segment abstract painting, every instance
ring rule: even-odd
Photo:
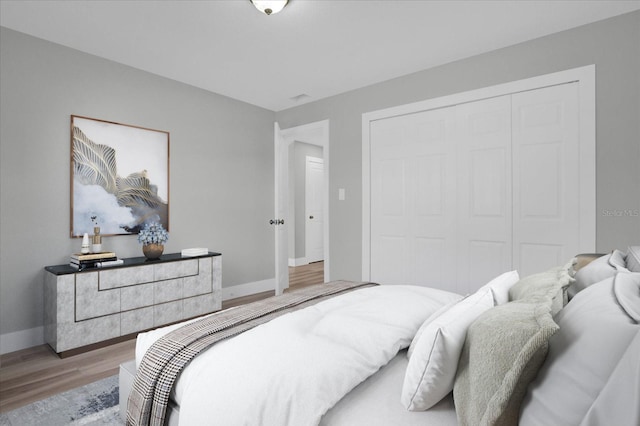
[[[99,226],[102,235],[124,235],[137,234],[146,222],[159,222],[169,231],[169,132],[71,115],[71,237],[81,237],[85,232],[92,235],[94,226]]]

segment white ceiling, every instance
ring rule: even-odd
[[[248,0],[182,1],[98,1],[20,1],[0,0],[0,25],[175,80],[272,110],[277,111],[549,34],[639,9],[640,1],[553,0],[549,1],[500,0],[496,1],[356,0],[292,0],[280,14],[267,16],[255,10]],[[296,100],[302,94],[309,96]]]

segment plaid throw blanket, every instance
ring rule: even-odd
[[[127,414],[127,425],[163,425],[171,389],[180,371],[199,353],[218,341],[234,336],[279,316],[314,304],[326,298],[359,288],[378,285],[373,283],[362,283],[343,281],[334,281],[322,285],[312,286],[220,312],[186,325],[164,336],[154,343],[144,356],[138,369],[128,401]]]

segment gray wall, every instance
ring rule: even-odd
[[[170,131],[170,238],[164,252],[177,252],[186,247],[204,247],[223,253],[223,287],[274,278],[273,228],[267,224],[273,213],[273,112],[15,32],[2,27],[0,35],[0,162],[0,334],[40,327],[43,322],[43,266],[68,262],[69,254],[80,249],[80,240],[69,238],[70,208],[70,114]],[[115,251],[121,257],[141,256],[141,248],[134,236],[104,237],[104,247]]]
[[[273,121],[278,120],[282,129],[326,119],[330,119],[330,210],[331,276],[335,279],[360,279],[361,271],[361,113],[595,63],[597,83],[597,250],[604,251],[640,243],[640,216],[607,216],[606,211],[640,210],[640,21],[640,11],[463,60],[276,113],[1,28],[0,43],[0,335],[42,326],[42,266],[67,262],[68,254],[77,250],[80,241],[69,239],[69,115],[74,114],[171,131],[170,227],[172,236],[166,248],[169,253],[185,247],[204,246],[223,253],[223,287],[274,278],[273,230],[267,223],[273,212]],[[140,255],[140,248],[134,237],[105,237],[104,245],[124,257]],[[346,201],[337,202],[338,188],[346,188]]]
[[[635,12],[452,63],[353,91],[277,113],[276,118],[282,129],[326,119],[330,119],[330,271],[332,279],[361,279],[361,206],[362,202],[361,175],[362,113],[399,105],[424,100],[596,63],[597,131],[597,250],[601,252],[640,244],[640,169],[640,30],[640,12]],[[337,202],[338,188],[346,188],[346,201]],[[632,214],[620,217],[612,216],[606,212],[630,210]]]

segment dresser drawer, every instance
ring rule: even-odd
[[[132,268],[126,268],[108,269],[99,271],[99,288],[102,290],[129,286],[153,282],[154,280],[154,269],[155,265],[145,265]]]
[[[75,282],[75,321],[81,321],[104,316],[120,312],[120,289],[99,290],[98,284],[99,274],[98,272],[77,274]]]
[[[156,281],[169,280],[191,276],[195,276],[199,274],[198,259],[191,259],[178,262],[173,262],[154,265],[154,280]]]

